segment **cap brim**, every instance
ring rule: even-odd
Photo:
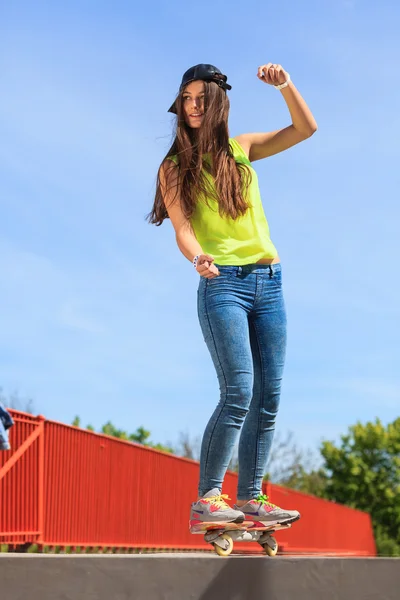
[[[177,113],[176,105],[176,101],[174,101],[174,102],[168,110],[168,112],[176,115]]]

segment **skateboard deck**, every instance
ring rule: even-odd
[[[276,531],[290,528],[293,521],[289,523],[272,523],[268,525],[263,525],[259,522],[245,521],[241,523],[209,522],[192,521],[189,525],[190,532],[194,534],[204,534],[204,539],[207,543],[211,543],[218,555],[223,556],[229,556],[233,549],[233,541],[249,541],[258,542],[263,548],[267,555],[272,556],[276,556],[278,549],[278,545],[276,539],[271,535]]]
[[[199,533],[200,534],[205,533],[209,531],[222,530],[227,531],[231,531],[241,529],[246,529],[254,523],[251,521],[245,521],[241,523],[212,522],[204,522],[198,521],[188,525],[191,533],[195,534]]]

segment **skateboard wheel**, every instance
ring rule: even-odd
[[[233,541],[231,537],[227,534],[223,534],[218,538],[221,539],[226,540],[228,543],[228,547],[225,549],[220,546],[216,543],[213,543],[214,548],[216,552],[219,556],[229,556],[231,553],[233,549]]]
[[[262,546],[268,556],[272,556],[271,557],[276,555],[278,551],[278,544],[275,538],[271,536],[268,541],[269,542],[265,542]]]

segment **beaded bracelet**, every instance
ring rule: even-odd
[[[193,265],[195,269],[197,268],[197,264],[198,260],[201,255],[196,255],[193,260]]]
[[[291,80],[290,74],[288,72],[287,74],[287,79],[284,83],[279,85],[275,85],[274,87],[279,90],[286,88],[289,84]]]

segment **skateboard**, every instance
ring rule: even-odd
[[[194,534],[204,534],[204,540],[212,545],[216,553],[220,556],[228,556],[232,553],[234,541],[245,541],[258,542],[262,547],[267,555],[272,557],[276,555],[278,550],[278,544],[275,538],[272,534],[278,530],[291,528],[292,522],[281,524],[273,524],[265,526],[258,526],[252,521],[245,521],[238,524],[233,523],[213,522],[200,522],[189,525],[190,532]]]

